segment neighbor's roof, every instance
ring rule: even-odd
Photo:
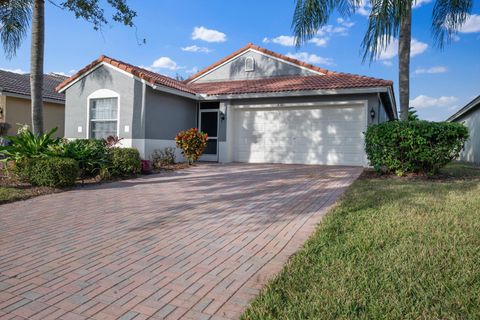
[[[5,93],[16,94],[24,96],[31,96],[30,87],[30,74],[22,74],[10,72],[8,71],[0,70],[0,92]],[[44,79],[43,98],[46,99],[56,100],[60,102],[65,102],[65,95],[56,91],[55,89],[58,84],[68,78],[62,75],[56,74],[44,74]]]
[[[79,71],[75,74],[58,85],[56,89],[61,90],[81,77],[102,63],[106,63],[118,68],[139,78],[153,85],[159,85],[164,86],[191,94],[196,94],[196,92],[187,85],[182,82],[146,69],[139,67],[103,55]]]
[[[382,87],[393,87],[392,81],[357,75],[330,71],[322,68],[317,67],[283,55],[275,53],[252,44],[249,44],[243,48],[205,69],[183,82],[174,79],[103,55],[68,79],[67,79],[57,86],[57,90],[63,90],[69,85],[73,83],[102,63],[106,63],[131,74],[153,85],[163,86],[191,94],[216,95],[295,91],[308,90],[329,90],[355,88]],[[254,80],[219,81],[204,83],[191,83],[192,80],[249,49],[254,49],[261,52],[314,71],[319,75],[305,76],[301,75],[293,76],[283,76]]]
[[[456,120],[465,114],[470,111],[472,111],[480,107],[480,95],[479,95],[471,101],[465,106],[459,110],[454,114],[447,119],[447,121],[451,122]]]

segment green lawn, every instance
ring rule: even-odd
[[[330,211],[302,250],[293,257],[279,276],[272,281],[244,314],[243,319],[473,319],[480,317],[480,170],[461,164],[453,164],[444,169],[442,178],[430,179],[423,178],[365,177],[358,180],[351,186],[336,208]]]

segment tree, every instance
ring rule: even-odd
[[[363,61],[368,60],[372,61],[380,55],[394,39],[398,37],[399,74],[400,116],[401,120],[408,120],[410,88],[409,87],[412,7],[416,0],[371,0],[371,11],[369,17],[367,30],[362,43],[363,53]],[[296,0],[296,5],[293,17],[292,27],[298,46],[312,38],[322,26],[326,25],[332,13],[337,10],[344,16],[348,16],[354,13],[363,1],[359,0],[332,0],[328,1],[316,0]],[[436,0],[433,10],[431,28],[436,43],[439,48],[443,48],[444,44],[450,41],[466,20],[472,9],[472,0]]]
[[[39,134],[43,133],[43,69],[44,61],[45,19],[44,12],[45,0],[0,0],[0,38],[6,55],[9,59],[15,56],[16,52],[26,35],[32,20],[31,33],[31,70],[30,75],[31,95],[32,129],[35,134]],[[99,4],[100,0],[65,0],[61,3],[57,3],[53,0],[47,0],[52,4],[61,9],[72,12],[77,19],[80,18],[92,23],[94,29],[98,30],[108,22],[103,10]],[[107,0],[107,2],[114,10],[112,20],[123,24],[132,27],[136,12],[129,8],[125,0]]]

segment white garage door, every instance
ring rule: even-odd
[[[326,164],[331,165],[357,165],[361,166],[365,164],[364,139],[363,133],[366,128],[366,107],[362,105],[343,106],[302,107],[266,109],[242,108],[236,109],[234,117],[235,128],[234,133],[234,159],[239,162],[266,163]]]

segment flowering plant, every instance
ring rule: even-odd
[[[193,164],[193,162],[198,160],[203,153],[207,145],[208,138],[207,134],[200,131],[196,128],[192,128],[184,131],[180,131],[176,136],[175,139],[177,147],[182,150],[183,156],[188,160],[189,164]]]

